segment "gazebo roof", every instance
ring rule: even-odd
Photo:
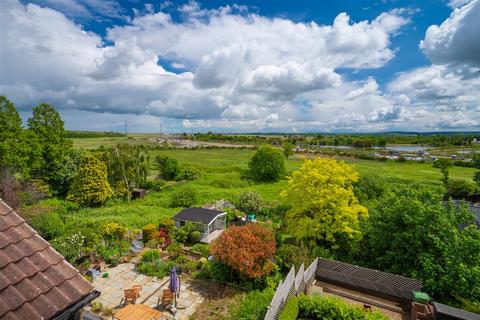
[[[188,222],[199,223],[204,225],[208,225],[213,221],[220,215],[226,214],[225,212],[213,209],[201,208],[186,208],[180,212],[175,215],[172,219],[176,221],[183,221]]]

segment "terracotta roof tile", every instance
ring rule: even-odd
[[[19,216],[0,199],[0,319],[30,319],[34,320],[41,319],[48,319],[60,313],[86,296],[92,291],[92,286],[81,276],[79,272],[60,255]]]

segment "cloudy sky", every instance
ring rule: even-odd
[[[282,0],[274,1],[210,1],[68,0],[0,0],[0,93],[14,102],[24,118],[28,117],[31,107],[42,102],[51,103],[59,109],[69,129],[122,131],[126,119],[131,132],[158,132],[160,123],[164,132],[218,131],[225,132],[373,132],[397,130],[420,131],[453,130],[480,130],[480,0],[434,0],[403,1],[399,0],[349,1]]]

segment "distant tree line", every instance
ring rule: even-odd
[[[411,133],[399,134],[388,133],[382,134],[278,134],[274,135],[264,134],[227,134],[209,132],[205,133],[183,134],[183,138],[204,141],[226,142],[254,144],[264,144],[268,143],[276,145],[280,145],[285,142],[304,146],[308,144],[322,146],[349,146],[355,148],[362,148],[383,147],[389,144],[406,144],[421,145],[437,147],[461,146],[468,147],[472,146],[474,139],[478,137],[480,138],[480,134],[470,133],[447,133],[415,134]]]
[[[65,130],[65,138],[93,138],[114,137],[123,137],[127,136],[123,133],[116,132],[110,131],[109,132],[103,131],[104,132],[97,131],[99,132],[93,131],[79,131]]]

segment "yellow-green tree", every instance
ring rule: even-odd
[[[299,240],[306,240],[329,245],[335,247],[340,239],[352,238],[359,233],[359,217],[368,215],[367,209],[360,205],[353,192],[353,183],[358,180],[358,175],[352,167],[342,162],[338,162],[334,159],[322,158],[311,160],[306,160],[299,170],[295,171],[289,179],[287,189],[280,194],[291,208],[286,215],[287,228]]]
[[[112,189],[109,184],[107,176],[107,168],[105,164],[96,157],[88,155],[82,161],[79,169],[74,179],[67,196],[67,200],[70,200],[86,206],[97,206],[102,204],[113,195]]]

